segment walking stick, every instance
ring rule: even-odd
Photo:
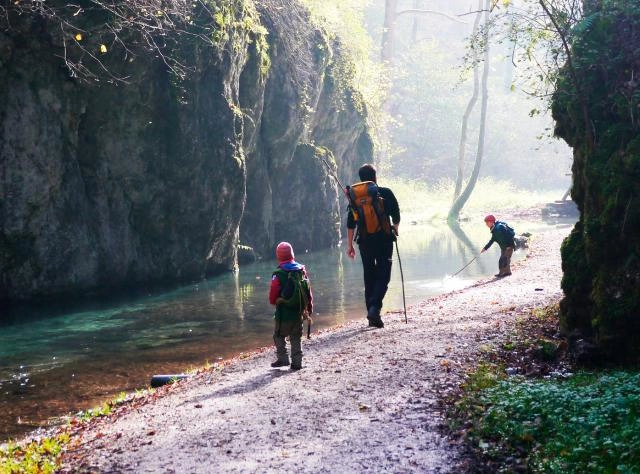
[[[330,174],[336,181],[343,192],[351,204],[351,199],[349,196],[348,189],[342,183],[339,178],[337,174],[326,160],[324,157],[320,157],[323,163],[324,163],[328,170]]]
[[[407,317],[406,306],[405,291],[403,273],[401,261],[399,252],[397,234],[395,237],[396,250],[398,259],[401,278],[402,287],[403,303],[405,319],[405,323],[407,324],[408,322]]]
[[[477,259],[478,257],[476,256],[458,271],[451,276],[451,278],[454,277],[461,272]]]

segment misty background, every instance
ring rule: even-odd
[[[354,84],[363,92],[377,142],[377,157],[382,173],[406,180],[414,180],[431,186],[455,181],[463,113],[473,93],[472,62],[464,59],[470,54],[469,42],[478,8],[477,2],[438,0],[347,0],[339,2],[309,0],[305,1],[317,17],[342,38],[355,59]],[[501,40],[497,32],[491,41],[485,150],[479,181],[507,181],[523,191],[555,191],[559,200],[570,185],[571,151],[565,142],[553,137],[553,122],[547,108],[550,97],[541,95],[531,81],[539,81],[535,57],[528,62],[515,54],[513,42]],[[421,9],[424,13],[399,14],[395,23],[393,56],[391,62],[381,63],[385,8],[396,2],[397,12]],[[469,176],[475,160],[480,117],[480,97],[469,118],[465,155],[465,181]],[[496,31],[503,25],[494,25]]]

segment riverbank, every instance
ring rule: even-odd
[[[506,330],[518,314],[559,301],[561,272],[559,248],[570,227],[553,228],[534,236],[527,258],[516,265],[511,278],[481,280],[468,288],[429,299],[408,309],[408,325],[400,312],[384,314],[385,329],[369,329],[365,319],[316,334],[304,342],[304,370],[270,369],[273,353],[271,347],[239,357],[219,367],[198,374],[190,379],[117,408],[111,416],[96,418],[84,426],[73,428],[71,447],[63,458],[63,471],[132,472],[261,472],[289,471],[324,472],[366,471],[374,468],[378,472],[461,472],[466,458],[456,443],[450,442],[442,433],[443,415],[439,403],[440,395],[461,382],[462,375],[456,368],[473,360],[485,341]]]

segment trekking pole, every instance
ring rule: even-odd
[[[323,162],[327,168],[330,174],[336,181],[341,189],[345,194],[347,198],[350,202],[351,201],[349,198],[347,189],[342,183],[337,175],[337,174],[331,167],[324,157],[320,157]]]
[[[478,256],[476,256],[458,271],[451,276],[452,279],[454,277],[461,272],[466,268],[478,258]]]
[[[397,234],[395,237],[396,250],[398,259],[401,278],[402,287],[403,303],[405,319],[405,323],[408,324],[406,306],[405,291],[404,282],[403,271],[399,252]]]

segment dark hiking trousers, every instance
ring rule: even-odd
[[[302,320],[288,321],[281,321],[276,316],[274,332],[274,340],[276,351],[277,361],[281,362],[288,365],[289,361],[286,345],[286,337],[289,337],[291,348],[291,364],[301,366],[303,354],[301,348],[301,339],[303,331],[303,325]]]
[[[391,275],[393,248],[393,242],[384,234],[369,236],[367,241],[360,241],[359,248],[363,266],[365,293],[365,304],[368,311],[371,306],[375,306],[378,311],[382,308],[382,303],[387,291]]]
[[[499,275],[504,276],[511,275],[511,271],[510,267],[511,259],[514,251],[513,247],[507,247],[501,250],[501,255],[498,263],[499,269]]]

